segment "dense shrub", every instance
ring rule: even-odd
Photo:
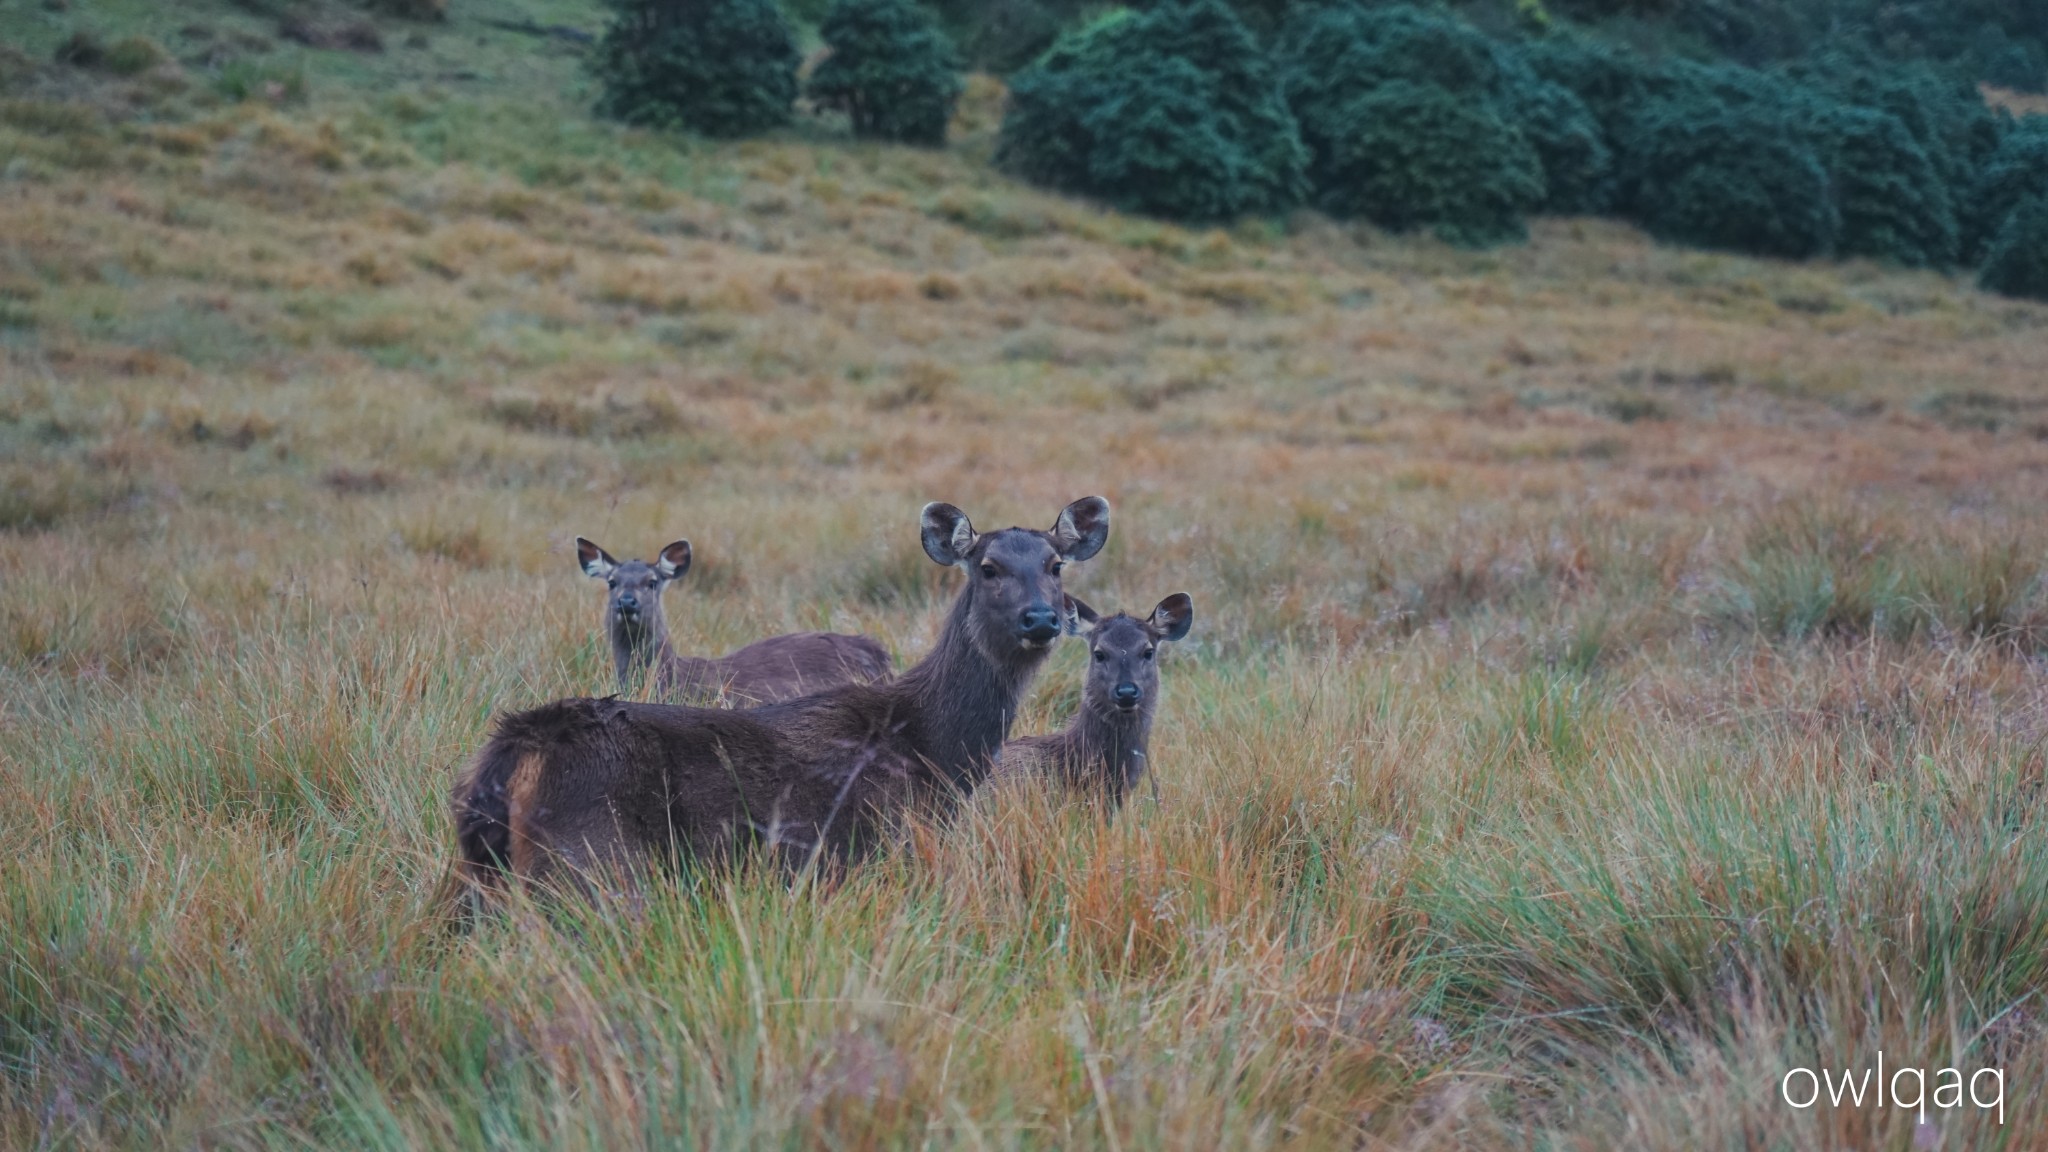
[[[1826,170],[1808,138],[1787,115],[1767,107],[1724,104],[1695,90],[1689,97],[1670,97],[1654,102],[1638,119],[1629,151],[1634,161],[1634,205],[1636,217],[1660,238],[1709,247],[1800,259],[1831,251],[1842,226]]]
[[[837,0],[821,25],[821,36],[832,52],[811,75],[806,92],[821,104],[847,111],[855,136],[932,145],[942,144],[954,106],[963,87],[954,50],[933,19],[912,0]]]
[[[1212,221],[1242,214],[1283,210],[1301,200],[1306,154],[1264,53],[1223,0],[1169,3],[1142,13],[1118,11],[1064,37],[1033,65],[1013,79],[996,162],[1031,181],[1106,200],[1122,208],[1179,219]]]
[[[1974,262],[1985,257],[2015,207],[2029,196],[2048,195],[2048,117],[2029,117],[2014,127],[1985,164],[1969,192],[1964,249],[1965,259]]]
[[[1363,216],[1394,230],[1427,226],[1448,243],[1477,247],[1526,237],[1522,215],[1543,200],[1542,170],[1526,140],[1486,102],[1469,100],[1436,85],[1396,80],[1363,93],[1334,113],[1330,145],[1322,166],[1324,181],[1318,192],[1318,204],[1334,214]]]
[[[1593,121],[1576,99],[1522,67],[1505,68],[1502,50],[1480,33],[1448,15],[1407,6],[1373,9],[1346,5],[1304,11],[1288,27],[1281,43],[1282,83],[1311,155],[1310,174],[1318,205],[1338,215],[1362,215],[1391,228],[1428,226],[1455,244],[1484,244],[1524,236],[1521,215],[1546,203],[1545,170],[1532,135],[1553,147],[1564,180],[1558,200],[1573,211],[1599,196],[1605,179],[1606,151]],[[1517,87],[1524,95],[1544,89],[1543,132],[1526,133],[1510,110]]]
[[[1837,47],[1794,65],[1789,74],[1797,81],[1842,102],[1875,109],[1896,117],[1913,136],[1954,198],[1965,194],[2000,140],[1999,121],[1986,104],[1974,82],[1958,72],[1924,63],[1900,64],[1854,47]]]
[[[1821,109],[1812,126],[1821,159],[1829,175],[1841,224],[1837,249],[1841,254],[1869,256],[1911,266],[1947,267],[1956,260],[1959,244],[1958,226],[1950,191],[1919,144],[1897,117],[1873,109],[1836,105]]]
[[[774,0],[607,0],[616,16],[593,53],[593,67],[603,86],[599,111],[630,123],[692,130],[714,136],[742,136],[785,123],[797,92],[796,72],[800,59],[791,31]]]
[[[1503,85],[1497,46],[1484,34],[1446,12],[1399,4],[1387,7],[1339,4],[1326,7],[1307,7],[1287,26],[1280,49],[1289,101],[1299,115],[1346,102],[1361,92],[1396,79],[1436,85],[1454,92],[1474,93],[1490,100]]]
[[[1539,76],[1518,58],[1508,57],[1503,72],[1503,104],[1535,151],[1541,165],[1544,188],[1541,210],[1558,215],[1606,212],[1613,202],[1613,157],[1603,129],[1583,100],[1569,89]]]
[[[2023,200],[2009,212],[2002,227],[1992,241],[1987,259],[1980,275],[1980,283],[1984,288],[2004,294],[2048,301],[2048,192],[2037,192]]]
[[[1539,77],[1566,88],[1578,96],[1608,134],[1610,146],[1619,143],[1632,116],[1654,98],[1667,94],[1674,84],[1673,77],[1643,56],[1622,46],[1566,31],[1535,38],[1520,47],[1520,60]]]

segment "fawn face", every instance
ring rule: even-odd
[[[1082,601],[1067,596],[1069,630],[1089,641],[1091,655],[1083,690],[1083,706],[1107,715],[1136,713],[1156,699],[1158,684],[1157,648],[1160,643],[1181,640],[1192,626],[1192,599],[1180,592],[1162,600],[1150,616],[1142,619],[1120,613],[1104,619]]]
[[[589,577],[605,580],[609,589],[606,616],[607,629],[613,631],[639,632],[660,621],[660,595],[666,585],[686,572],[692,560],[691,547],[687,540],[678,540],[666,546],[652,563],[639,560],[617,561],[603,549],[589,540],[577,537],[580,568]]]
[[[966,574],[970,633],[987,658],[1000,661],[1013,659],[1019,650],[1036,653],[1048,648],[1062,635],[1063,573],[1066,563],[1092,558],[1108,539],[1109,507],[1100,497],[1086,497],[1065,508],[1050,531],[1010,528],[985,534],[977,533],[964,513],[949,504],[928,504],[922,516],[922,541],[928,555],[937,563],[961,568]]]

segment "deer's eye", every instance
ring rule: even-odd
[[[1054,560],[1051,564],[1049,569],[1051,574],[1057,577],[1062,573],[1065,565],[1063,561],[1058,560]]]
[[[1144,659],[1149,661],[1154,658],[1155,649],[1149,648],[1144,650],[1142,655]]]
[[[984,562],[981,566],[981,572],[985,579],[995,580],[999,574],[996,566],[991,563]]]
[[[1097,662],[1106,662],[1108,658],[1107,651],[1098,649],[1093,652],[1094,658]]]
[[[615,578],[609,578],[607,581],[608,587],[615,590],[618,586],[619,581]]]

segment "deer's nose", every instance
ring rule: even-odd
[[[620,609],[625,612],[630,613],[636,612],[638,608],[638,597],[632,593],[625,593],[620,595],[617,602]]]
[[[1114,691],[1114,699],[1119,708],[1127,710],[1134,708],[1142,698],[1142,691],[1135,683],[1126,682],[1118,685]]]
[[[1034,642],[1047,642],[1057,637],[1061,631],[1060,615],[1050,606],[1045,604],[1035,604],[1025,609],[1021,615],[1020,624],[1025,638]]]

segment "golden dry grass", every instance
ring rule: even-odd
[[[1192,232],[1029,192],[989,173],[977,134],[943,154],[848,145],[825,129],[714,147],[535,115],[509,97],[316,85],[306,104],[208,101],[158,75],[86,86],[31,70],[0,109],[0,833],[0,1143],[8,1146],[1909,1148],[1916,1132],[1900,1109],[1788,1109],[1776,1083],[1795,1064],[2003,1067],[2005,1124],[1971,1108],[1938,1114],[1940,1147],[2046,1148],[2048,881],[2042,502],[2048,495],[2048,308],[1982,296],[1959,280],[1864,265],[1790,265],[1659,247],[1603,221],[1539,221],[1529,246],[1476,255],[1313,218]],[[441,934],[428,898],[450,854],[444,792],[495,710],[608,687],[597,589],[571,570],[576,533],[634,553],[687,534],[699,564],[667,605],[680,648],[712,651],[799,626],[874,632],[910,660],[928,643],[951,584],[914,545],[918,505],[946,498],[987,524],[1039,522],[1091,491],[1115,504],[1113,542],[1073,583],[1105,611],[1192,592],[1197,631],[1170,661],[1154,759],[1162,790],[1105,827],[1027,791],[994,794],[838,885],[690,876],[635,905],[510,914],[464,939]],[[1055,726],[1077,694],[1078,654],[1061,653],[1019,726]]]

